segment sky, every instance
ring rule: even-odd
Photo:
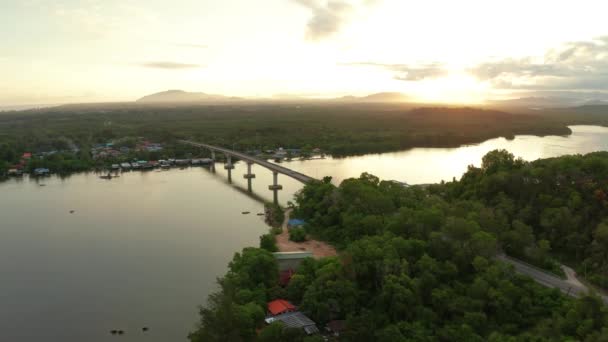
[[[510,97],[530,92],[608,92],[608,0],[460,0],[172,0],[0,0],[0,105],[43,104],[82,102],[130,101],[151,93],[172,89],[247,97],[328,97],[400,91],[415,100],[457,103],[479,103],[489,99]]]

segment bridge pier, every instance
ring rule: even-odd
[[[224,166],[224,169],[227,170],[228,176],[228,181],[232,183],[232,179],[231,174],[233,168],[234,170],[234,165],[232,164],[231,155],[226,154],[227,162]]]
[[[211,157],[212,161],[211,166],[211,170],[214,174],[216,170],[215,168],[216,158],[215,152],[214,150],[210,150],[211,152]]]
[[[247,164],[247,174],[246,174],[243,176],[246,180],[247,178],[248,186],[248,191],[251,192],[252,192],[252,179],[253,179],[257,176],[251,172],[251,169],[253,162],[248,161]]]
[[[268,186],[269,190],[273,191],[273,196],[275,205],[276,204],[278,204],[278,191],[283,189],[282,185],[279,185],[278,182],[278,172],[274,171],[273,172],[273,184]]]
[[[277,183],[277,178],[278,172],[305,184],[314,180],[314,178],[293,170],[291,170],[283,166],[271,163],[265,160],[236,151],[212,145],[185,140],[179,140],[179,142],[185,144],[201,148],[209,149],[211,153],[212,159],[214,162],[212,166],[212,172],[215,172],[216,152],[224,154],[228,162],[223,166],[228,172],[229,181],[231,178],[231,170],[234,169],[231,158],[233,156],[249,163],[257,164],[270,170],[274,173],[274,184],[268,187],[275,192],[283,188]],[[251,180],[254,176],[246,176],[247,179]],[[253,175],[249,170],[247,175]]]

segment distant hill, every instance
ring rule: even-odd
[[[489,104],[501,106],[514,107],[523,107],[533,109],[542,109],[559,108],[572,107],[586,105],[601,105],[608,104],[608,93],[594,92],[553,91],[544,91],[540,92],[531,92],[522,97],[504,100],[499,100],[489,101]]]
[[[241,98],[233,97],[229,97],[221,95],[208,94],[200,92],[188,92],[181,90],[170,90],[161,92],[145,96],[137,100],[136,102],[145,103],[169,103],[192,102],[218,102],[238,100]]]
[[[583,103],[580,99],[563,97],[524,97],[513,99],[492,101],[491,103],[497,105],[501,105],[518,107],[535,108],[549,108],[566,107],[579,105]]]
[[[334,100],[344,101],[361,102],[367,102],[371,103],[373,102],[378,103],[401,102],[407,102],[412,100],[406,95],[398,92],[380,92],[382,93],[377,93],[362,97],[350,96],[345,96]]]
[[[197,92],[189,92],[181,90],[169,90],[145,96],[137,100],[138,103],[173,103],[222,102],[244,100],[243,98]],[[383,92],[360,97],[354,96],[345,96],[340,98],[330,99],[318,99],[302,97],[295,95],[277,95],[272,99],[248,99],[251,101],[315,101],[351,102],[372,103],[386,103],[407,102],[411,100],[408,96],[397,92]]]

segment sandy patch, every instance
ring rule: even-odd
[[[285,210],[285,218],[282,227],[282,233],[276,236],[276,241],[279,251],[284,252],[307,251],[312,253],[314,258],[318,259],[323,257],[336,256],[337,252],[334,247],[322,241],[320,241],[309,239],[303,242],[295,242],[289,240],[289,234],[287,224],[290,218],[291,209]]]

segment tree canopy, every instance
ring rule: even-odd
[[[279,296],[289,299],[320,326],[332,320],[346,320],[346,330],[340,337],[341,341],[551,341],[559,340],[599,341],[608,339],[608,309],[600,298],[591,294],[578,299],[566,296],[557,290],[544,287],[529,278],[515,273],[512,267],[495,259],[496,254],[504,251],[551,270],[561,261],[568,261],[580,268],[586,267],[588,279],[596,282],[606,275],[608,236],[607,202],[603,194],[608,188],[608,152],[527,162],[516,159],[506,151],[493,151],[484,157],[482,168],[470,167],[460,180],[436,185],[406,187],[365,174],[335,186],[327,180],[308,183],[296,197],[295,215],[306,220],[307,233],[340,247],[340,257],[304,260],[286,288],[276,288],[276,268],[267,250],[247,249],[236,255],[224,280],[222,292],[211,297],[209,305],[201,310],[201,328],[190,336],[218,336],[225,333],[239,341],[282,340],[292,332],[274,324],[265,327],[252,305]],[[251,335],[253,325],[262,329],[258,335]],[[219,316],[228,318],[224,324],[212,319]]]

